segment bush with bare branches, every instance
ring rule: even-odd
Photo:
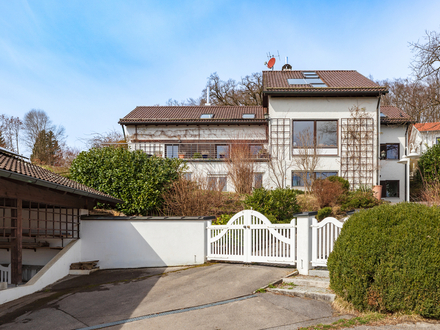
[[[326,207],[330,207],[335,206],[337,202],[339,197],[345,192],[340,182],[332,182],[328,180],[316,179],[312,186],[312,192],[316,197],[321,208]]]
[[[221,186],[217,189],[208,189],[210,188],[206,179],[199,178],[193,181],[182,177],[171,184],[170,189],[163,194],[164,204],[163,214],[174,216],[217,216],[224,214],[237,213],[243,209],[242,202],[238,194],[228,193],[221,192]]]
[[[252,187],[256,164],[255,157],[251,152],[250,145],[238,140],[231,144],[231,149],[228,156],[226,154],[225,163],[227,170],[228,176],[231,180],[235,188],[235,192],[241,194],[248,194],[252,193]]]

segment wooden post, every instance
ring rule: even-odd
[[[11,250],[11,283],[17,285],[22,282],[22,199],[17,199],[16,210],[12,209],[13,214],[12,215],[13,225],[15,233],[13,240],[13,244]]]

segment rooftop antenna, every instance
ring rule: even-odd
[[[267,53],[268,61],[264,63],[269,69],[273,70],[276,60],[276,56],[279,60],[280,58],[278,50],[277,53],[279,55],[273,55],[269,52]]]
[[[205,106],[209,106],[211,105],[210,102],[210,88],[208,85],[207,90],[207,103],[206,101]]]

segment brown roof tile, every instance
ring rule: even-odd
[[[0,172],[1,176],[7,177],[9,171],[9,175],[13,173],[23,175],[33,179],[41,180],[46,182],[48,187],[52,185],[56,189],[60,188],[63,190],[68,191],[72,189],[71,193],[82,195],[93,195],[92,197],[105,202],[115,203],[122,202],[122,201],[111,196],[79,183],[61,176],[50,171],[27,162],[9,152],[0,149]]]
[[[388,123],[406,123],[411,122],[411,117],[403,111],[400,109],[394,106],[380,106],[380,112],[384,114],[387,117],[381,117],[381,123],[385,124]]]
[[[417,129],[417,130],[421,132],[430,131],[440,131],[440,122],[433,122],[431,123],[418,123],[414,125]]]
[[[357,92],[361,91],[366,92],[387,92],[387,88],[377,84],[354,70],[348,71],[338,71],[334,70],[328,71],[317,70],[319,71],[310,70],[316,72],[321,79],[328,87],[320,88],[312,87],[309,85],[290,85],[287,79],[298,79],[303,78],[302,72],[309,70],[302,70],[300,71],[263,71],[263,79],[264,91],[267,93],[271,91],[283,91],[295,93],[307,92],[312,93],[332,92],[336,93],[341,92]]]
[[[255,123],[260,122],[264,122],[264,115],[265,109],[260,106],[138,106],[118,122],[121,124],[140,123],[154,122],[152,123],[163,122],[171,123],[188,122],[202,123],[232,122]],[[213,119],[202,119],[199,117],[203,114],[214,114]],[[243,119],[242,114],[255,114],[255,119]]]

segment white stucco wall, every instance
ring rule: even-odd
[[[437,138],[440,138],[440,131],[424,131],[419,133],[422,139],[420,146],[421,153],[426,152],[427,149],[430,148],[437,143]]]
[[[290,128],[289,135],[292,140],[291,124],[293,120],[320,120],[325,119],[338,121],[338,146],[337,155],[331,155],[322,156],[315,171],[336,171],[341,176],[341,163],[340,159],[341,141],[341,119],[350,117],[350,113],[349,109],[355,106],[361,108],[365,108],[366,112],[374,119],[374,125],[377,129],[377,105],[378,101],[377,97],[364,97],[362,98],[347,97],[269,97],[269,116],[271,119],[271,125],[277,119],[288,118],[290,123]],[[290,187],[292,180],[292,171],[297,170],[291,161],[292,170],[287,172],[286,184]],[[374,149],[375,153],[374,158],[376,162],[378,158],[377,151],[377,139],[374,139]],[[377,182],[377,171],[374,171],[373,182]],[[375,167],[379,167],[377,162]]]
[[[233,140],[245,138],[248,139],[256,139],[261,140],[266,138],[266,125],[236,125],[233,124],[229,125],[150,125],[146,126],[138,125],[137,130],[137,140],[168,140],[175,143],[179,140],[210,140],[214,141],[223,140]],[[131,142],[135,137],[136,131],[135,126],[132,125],[124,126],[126,134],[127,142]]]
[[[380,140],[380,144],[391,143],[399,143],[400,149],[399,159],[396,160],[380,160],[380,180],[399,180],[399,198],[383,198],[392,202],[400,202],[405,200],[405,187],[406,183],[405,176],[405,164],[397,163],[398,160],[402,158],[405,153],[405,142],[406,136],[405,134],[407,127],[406,125],[381,125]]]
[[[209,221],[197,220],[82,220],[82,260],[99,260],[98,266],[102,269],[119,268],[154,267],[185,265],[204,264],[206,255],[206,227]]]

